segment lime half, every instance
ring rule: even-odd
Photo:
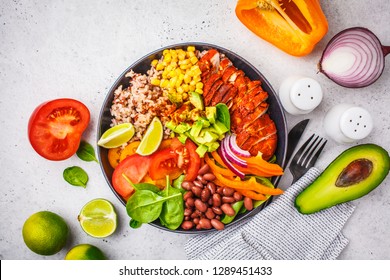
[[[98,142],[98,145],[103,147],[106,148],[115,148],[120,146],[126,143],[134,136],[135,132],[134,126],[130,123],[124,123],[112,127],[106,131],[105,131],[101,137]]]
[[[149,125],[136,151],[137,154],[145,156],[149,155],[153,153],[157,150],[160,145],[163,138],[163,126],[161,122],[158,117],[154,117],[152,121]]]
[[[108,237],[115,232],[117,225],[117,215],[115,210],[112,204],[107,200],[99,198],[92,200],[83,206],[78,217],[78,219],[83,230],[89,235],[93,237],[100,238]]]
[[[104,254],[100,249],[95,246],[88,244],[81,244],[74,247],[66,254],[65,259],[66,260],[105,260],[106,258]]]

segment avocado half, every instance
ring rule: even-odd
[[[388,152],[380,146],[373,144],[361,144],[348,149],[342,153],[304,190],[295,198],[295,206],[300,213],[305,214],[311,214],[338,204],[357,199],[367,194],[377,187],[385,178],[389,172],[390,166],[390,158]]]

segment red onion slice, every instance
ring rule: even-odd
[[[232,150],[232,152],[239,156],[246,157],[251,157],[251,154],[247,151],[240,148],[237,144],[236,139],[236,135],[234,134],[232,134],[227,136],[230,149]]]
[[[319,71],[326,75],[329,79],[342,86],[352,88],[358,88],[367,86],[375,82],[382,75],[385,65],[385,57],[390,51],[390,47],[382,46],[380,40],[368,29],[360,27],[354,27],[342,31],[333,37],[325,48],[320,61],[318,65]]]

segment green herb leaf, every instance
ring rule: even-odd
[[[81,141],[78,149],[76,153],[76,154],[81,160],[89,162],[92,161],[98,162],[98,161],[95,155],[95,151],[92,145],[85,141]]]
[[[218,120],[222,123],[230,130],[230,115],[228,107],[224,104],[223,103],[219,103],[215,106],[217,110],[217,120]]]
[[[77,166],[67,167],[63,172],[63,177],[65,181],[74,186],[80,186],[85,188],[89,178],[86,172],[81,168]]]
[[[140,228],[142,225],[142,223],[133,219],[131,219],[129,223],[129,226],[134,229]]]
[[[181,175],[176,179],[173,182],[172,187],[177,189],[181,191],[183,194],[187,191],[182,188],[182,184],[184,181],[185,175],[183,175],[185,174]]]
[[[162,194],[165,197],[173,195],[179,195],[175,197],[168,200],[164,202],[161,213],[159,217],[161,224],[166,227],[172,230],[176,229],[181,225],[184,218],[184,206],[182,194],[180,190],[172,187],[169,182],[169,178],[167,175],[167,184]]]
[[[163,202],[173,198],[179,196],[181,197],[181,193],[175,194],[165,197],[163,197],[149,190],[136,190],[136,192],[131,196],[127,202],[126,206],[127,214],[133,219],[139,222],[144,223],[149,223],[157,219],[160,215],[163,206]]]

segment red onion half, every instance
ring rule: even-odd
[[[318,69],[330,79],[341,86],[352,88],[358,88],[367,86],[375,82],[382,74],[385,64],[385,57],[390,51],[390,46],[383,46],[378,38],[368,29],[360,27],[354,27],[342,31],[332,38],[326,47],[318,64]]]

